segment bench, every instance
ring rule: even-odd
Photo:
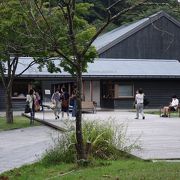
[[[172,116],[171,115],[171,113],[177,112],[178,113],[178,117],[180,117],[180,103],[177,107],[176,111],[168,111],[168,117]]]
[[[180,117],[180,104],[179,104],[176,110],[177,111],[173,111],[169,110],[167,116],[168,114],[169,119],[170,118],[172,113],[178,113],[178,117]],[[160,111],[160,117],[162,114],[163,106],[162,108],[161,106]]]
[[[91,112],[96,113],[96,103],[92,101],[82,101],[82,111],[93,111]]]

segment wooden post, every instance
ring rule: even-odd
[[[93,101],[93,81],[91,79],[90,84],[90,93],[91,101]]]

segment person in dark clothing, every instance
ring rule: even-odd
[[[62,118],[64,118],[64,112],[68,113],[67,114],[67,117],[69,117],[69,93],[65,90],[67,89],[63,87],[61,91],[62,91],[61,97],[62,103],[61,104]]]
[[[72,93],[71,98],[70,97],[72,104],[71,103],[72,107],[72,117],[76,117],[77,108],[77,104],[76,100],[77,102],[76,97],[76,90],[74,89]]]

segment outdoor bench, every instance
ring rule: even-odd
[[[179,104],[176,110],[177,111],[173,111],[169,110],[168,113],[168,117],[170,118],[172,113],[178,113],[178,117],[180,117],[180,104]],[[163,107],[160,107],[160,117],[162,114]]]
[[[94,114],[96,111],[96,103],[92,101],[82,101],[82,111],[92,111]]]

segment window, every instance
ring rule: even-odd
[[[24,81],[25,82],[17,81],[13,83],[12,93],[12,97],[21,98],[25,98],[27,93],[28,93],[28,82]]]
[[[118,92],[118,97],[133,97],[133,85],[119,85]]]
[[[113,99],[114,97],[114,82],[110,81],[104,81],[102,85],[102,97],[105,99]]]

